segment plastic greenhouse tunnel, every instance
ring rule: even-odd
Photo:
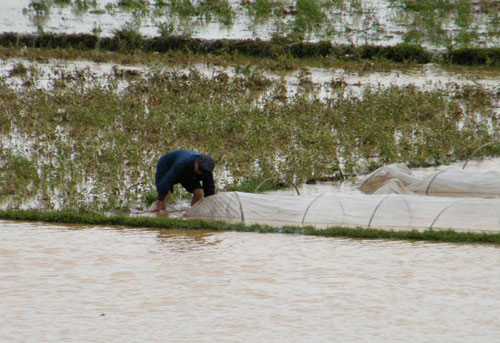
[[[279,227],[288,225],[301,226],[312,226],[319,229],[336,226],[402,230],[425,229],[480,232],[485,231],[500,232],[500,174],[472,172],[456,168],[447,168],[428,178],[420,179],[411,175],[411,171],[402,164],[394,164],[383,167],[369,175],[358,185],[361,192],[354,194],[331,192],[307,195],[258,194],[238,192],[220,193],[204,199],[187,211],[186,218],[199,218],[209,220],[221,220],[232,223],[261,224]]]

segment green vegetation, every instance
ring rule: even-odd
[[[132,217],[120,215],[106,215],[88,212],[64,211],[55,211],[43,212],[35,210],[23,211],[9,211],[0,211],[0,219],[6,220],[29,221],[36,221],[69,224],[104,225],[158,229],[190,229],[201,230],[270,233],[299,234],[326,237],[338,237],[358,239],[373,239],[423,241],[469,244],[485,244],[500,245],[500,233],[464,233],[451,230],[399,231],[358,228],[335,227],[319,230],[312,227],[296,227],[290,226],[279,228],[261,225],[230,224],[219,221],[187,220],[158,217]]]
[[[119,0],[118,2],[118,6],[124,8],[133,10],[136,9],[141,11],[145,11],[148,7],[149,5],[147,2],[139,0]]]
[[[384,33],[377,17],[365,12],[360,0],[302,0],[279,2],[264,0],[242,1],[243,8],[257,25],[274,22],[271,41],[230,39],[211,41],[189,38],[193,24],[217,21],[230,27],[238,14],[226,0],[183,0],[161,1],[119,0],[106,6],[107,11],[126,11],[134,16],[110,37],[100,37],[100,28],[94,27],[94,34],[54,34],[43,30],[53,6],[72,6],[79,14],[91,9],[102,14],[96,0],[33,0],[24,11],[38,29],[37,35],[0,33],[0,55],[7,57],[17,56],[42,62],[54,57],[126,64],[145,64],[145,69],[117,68],[98,83],[91,71],[58,71],[56,76],[46,76],[50,85],[47,89],[36,87],[41,76],[37,68],[18,63],[0,81],[0,137],[5,144],[0,145],[0,204],[9,210],[0,211],[2,219],[170,228],[276,232],[368,239],[400,239],[499,244],[499,234],[458,233],[451,231],[391,231],[367,229],[330,228],[325,230],[293,227],[275,228],[176,219],[131,217],[125,215],[105,216],[94,211],[111,210],[127,213],[134,206],[149,206],[157,199],[154,190],[154,169],[157,158],[167,151],[180,148],[190,148],[212,154],[218,161],[216,173],[230,176],[218,190],[263,191],[315,180],[343,178],[369,172],[386,163],[402,162],[412,166],[428,166],[464,160],[477,151],[477,156],[500,156],[500,146],[491,144],[500,135],[497,114],[499,93],[476,86],[448,85],[442,89],[422,90],[413,86],[364,89],[360,95],[353,95],[343,80],[330,80],[328,100],[322,99],[307,70],[308,66],[335,67],[359,74],[367,72],[409,68],[432,62],[458,66],[477,66],[496,74],[500,65],[500,48],[485,48],[500,37],[499,3],[486,1],[390,0],[396,16],[406,28],[405,43],[392,46],[331,44],[335,37],[351,39],[351,32],[361,29],[346,23],[339,32],[336,20],[348,11],[360,20],[362,31]],[[284,76],[291,71],[300,71],[297,93],[289,97],[284,80],[265,77],[262,69]],[[161,17],[164,21],[153,21],[158,29],[159,37],[143,37],[138,30],[146,16]],[[196,63],[234,67],[234,75],[219,71],[208,77],[192,68]],[[21,80],[22,86],[15,88],[9,85],[9,77]],[[172,201],[187,197],[186,193],[178,188]],[[35,202],[40,210],[20,211]],[[65,210],[58,212],[42,212],[60,206]],[[424,49],[428,44],[444,53]],[[318,37],[324,39],[313,43],[307,40]]]
[[[31,195],[37,193],[42,181],[37,172],[36,165],[34,161],[26,159],[25,157],[11,154],[10,152],[1,153],[2,161],[2,169],[3,167],[2,177],[0,180],[0,190],[7,195],[11,195],[12,197],[14,207],[22,205],[23,201],[28,200]]]
[[[444,47],[451,53],[454,49],[460,49],[472,47],[479,47],[478,41],[479,35],[479,26],[482,25],[487,28],[483,34],[481,34],[484,44],[488,41],[495,41],[499,38],[497,13],[499,4],[495,1],[484,1],[460,0],[451,1],[431,0],[414,1],[410,0],[390,0],[393,6],[398,7],[404,14],[404,24],[410,28],[404,41],[416,44],[428,42],[439,48]],[[454,26],[454,30],[449,29],[450,26]]]
[[[495,111],[498,94],[478,86],[464,86],[450,85],[446,88],[426,91],[411,87],[367,88],[358,96],[352,95],[343,83],[332,80],[330,98],[325,101],[321,99],[306,70],[302,71],[297,94],[288,97],[283,79],[272,80],[250,65],[236,69],[234,75],[218,72],[208,78],[195,70],[180,72],[158,63],[143,71],[121,67],[97,83],[90,71],[68,72],[59,71],[57,76],[49,77],[50,87],[43,89],[36,87],[39,71],[31,67],[21,77],[25,86],[18,88],[8,87],[5,76],[0,82],[0,134],[7,140],[15,139],[18,144],[2,146],[0,150],[0,201],[11,208],[22,208],[31,200],[37,200],[41,209],[51,209],[58,203],[69,209],[95,209],[118,208],[123,210],[150,202],[156,160],[165,152],[180,148],[191,148],[212,154],[218,162],[216,173],[228,172],[231,177],[227,183],[219,185],[219,190],[239,190],[252,191],[297,184],[308,180],[341,177],[366,173],[384,164],[402,162],[412,166],[436,165],[467,159],[478,147],[497,139],[499,132],[498,119]],[[479,151],[478,156],[500,155],[500,146],[493,145]]]
[[[325,14],[322,10],[321,6],[318,1],[312,0],[296,0],[296,7],[295,18],[292,25],[292,33],[297,35],[298,33],[300,40],[304,40],[304,34],[312,31],[314,26],[318,26],[322,24],[327,18]]]
[[[226,0],[179,0],[165,1],[119,0],[108,3],[101,9],[97,0],[32,0],[24,10],[25,14],[29,15],[39,32],[44,32],[44,21],[52,14],[51,7],[56,6],[66,7],[72,5],[74,11],[81,14],[89,10],[93,14],[108,12],[112,15],[118,11],[131,13],[135,21],[148,17],[155,18],[164,18],[178,27],[183,26],[183,32],[191,32],[195,26],[201,28],[208,22],[217,22],[229,27],[234,23],[237,17],[250,17],[254,29],[264,24],[272,36],[283,37],[299,42],[322,39],[332,41],[366,42],[377,45],[387,40],[392,34],[383,23],[388,20],[403,28],[399,33],[403,38],[405,43],[430,46],[434,49],[445,50],[450,53],[457,49],[494,46],[500,36],[500,23],[498,15],[500,7],[499,1],[478,0],[455,0],[451,1],[435,0],[388,0],[381,2],[381,6],[387,6],[387,10],[378,12],[359,0],[287,0],[283,1],[265,0],[241,0],[240,6],[233,6]]]
[[[11,48],[29,47],[47,49],[68,49],[109,51],[127,53],[134,51],[166,53],[176,51],[201,54],[230,55],[237,55],[277,59],[290,58],[329,58],[349,60],[372,59],[385,59],[396,62],[404,62],[427,63],[431,61],[432,55],[419,46],[403,44],[392,47],[384,47],[364,46],[356,48],[351,46],[333,46],[330,42],[324,41],[315,43],[295,42],[285,38],[277,37],[271,41],[249,40],[223,40],[209,41],[172,35],[173,30],[167,26],[159,25],[160,32],[166,32],[159,37],[149,38],[141,36],[135,26],[131,24],[115,32],[114,37],[101,37],[91,34],[52,34],[46,33],[38,35],[7,33],[0,34],[0,46]],[[495,64],[500,62],[495,59],[495,55],[491,53],[490,63]]]
[[[213,16],[220,22],[227,26],[233,25],[233,20],[235,15],[233,10],[227,0],[205,0],[200,3],[199,12],[207,21],[211,21]]]
[[[27,69],[22,63],[18,63],[10,70],[9,75],[11,76],[22,75],[26,75],[28,70]]]
[[[46,0],[34,0],[30,2],[27,8],[23,8],[23,14],[28,15],[31,21],[36,28],[38,33],[44,33],[44,27],[45,23],[48,19],[51,11],[51,7],[52,3]]]
[[[153,38],[147,38],[138,33],[135,23],[129,23],[120,30],[116,30],[113,37],[100,37],[94,34],[58,34],[42,33],[38,35],[7,33],[0,34],[0,46],[10,49],[28,47],[44,49],[67,49],[67,53],[78,54],[75,50],[81,50],[80,54],[92,50],[99,52],[116,52],[127,55],[129,59],[135,58],[129,53],[168,53],[177,52],[202,55],[213,55],[233,58],[242,57],[255,57],[292,63],[291,59],[317,59],[326,66],[331,62],[335,63],[345,61],[349,62],[366,60],[375,61],[379,64],[386,62],[426,64],[430,62],[467,65],[484,65],[495,68],[500,66],[500,48],[462,48],[440,54],[428,52],[420,46],[406,43],[388,47],[364,45],[359,47],[347,46],[333,46],[330,42],[324,41],[313,43],[297,42],[289,38],[275,37],[271,41],[249,40],[223,40],[209,41],[173,35],[174,27],[172,23],[165,22],[157,24],[160,36]],[[63,54],[54,50],[52,54]]]
[[[44,0],[32,0],[28,6],[28,9],[32,11],[37,15],[41,16],[45,16],[50,14],[51,2]]]
[[[3,208],[20,209],[35,203],[41,211],[59,207],[82,212],[46,212],[47,219],[104,222],[108,217],[91,214],[83,219],[81,213],[111,209],[126,213],[134,206],[149,206],[156,198],[153,179],[156,160],[165,152],[180,148],[190,148],[212,154],[218,161],[216,173],[231,176],[218,186],[219,190],[264,191],[315,180],[343,178],[369,172],[386,163],[402,162],[412,166],[428,166],[464,160],[478,150],[477,156],[500,156],[500,146],[487,144],[498,140],[499,132],[497,113],[499,93],[476,86],[448,85],[440,89],[423,90],[413,87],[364,88],[361,94],[353,95],[343,80],[330,80],[328,100],[323,99],[309,76],[307,66],[342,68],[360,75],[366,72],[411,68],[431,62],[460,66],[478,66],[496,75],[500,66],[500,49],[483,47],[476,43],[479,33],[477,14],[489,17],[487,39],[499,37],[497,5],[466,0],[448,2],[431,0],[421,1],[392,0],[393,8],[405,12],[401,19],[409,28],[405,43],[394,46],[353,45],[332,46],[329,34],[332,11],[349,11],[363,17],[363,2],[298,0],[290,4],[261,0],[241,3],[257,23],[272,20],[287,21],[269,40],[226,40],[206,41],[178,35],[178,17],[188,20],[218,21],[231,26],[236,14],[227,0],[177,0],[152,4],[137,0],[122,0],[105,7],[110,11],[119,9],[131,12],[135,16],[111,37],[100,37],[95,27],[95,34],[56,34],[43,32],[43,23],[50,14],[51,6],[72,4],[82,11],[98,7],[96,1],[39,1],[31,1],[26,11],[40,28],[37,35],[0,33],[0,55],[7,57],[17,56],[42,62],[54,57],[126,64],[145,64],[143,69],[115,67],[112,74],[97,82],[91,71],[58,71],[56,76],[45,76],[50,85],[47,89],[36,87],[41,75],[37,68],[18,63],[0,81],[0,137],[4,143],[0,148],[0,203]],[[317,234],[351,237],[417,239],[469,241],[466,234],[427,231],[423,233],[334,228],[323,231],[299,228],[272,229],[258,226],[249,227],[215,223],[224,229]],[[171,220],[157,224],[162,220],[119,217],[115,225],[168,226],[199,225],[206,228],[212,224]],[[156,22],[160,37],[147,38],[138,33],[141,20],[148,15],[165,16],[165,22]],[[289,71],[299,71],[297,94],[289,97],[284,79],[265,77],[263,69],[284,77]],[[192,67],[197,63],[234,68],[234,74],[219,72],[207,77]],[[40,212],[5,211],[4,216],[26,215],[24,219],[45,216]],[[432,53],[420,45],[428,43],[445,48],[445,53]],[[377,18],[365,18],[365,28],[377,27]],[[305,41],[321,32],[326,40],[312,43]],[[15,88],[9,85],[9,77],[21,80],[22,86]],[[490,240],[492,236],[475,235],[470,241]],[[172,200],[186,197],[186,192],[178,191]],[[348,36],[350,27],[339,33]],[[445,30],[451,24],[456,30]]]
[[[200,1],[182,0],[173,0],[168,4],[161,2],[156,5],[156,11],[154,12],[156,16],[168,16],[172,20],[177,18],[187,20],[197,18],[204,19],[207,23],[215,20],[227,26],[232,25],[236,14],[227,0],[204,0]]]
[[[260,22],[264,22],[270,19],[273,15],[278,16],[279,14],[283,15],[285,10],[282,3],[266,0],[257,0],[254,2],[244,2],[244,5],[247,9],[251,17],[253,17],[256,23]]]

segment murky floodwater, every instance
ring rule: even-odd
[[[191,231],[159,231],[102,227],[73,227],[0,221],[0,311],[2,318],[0,342],[323,342],[344,341],[479,342],[499,341],[500,333],[500,249],[491,246],[348,240],[289,235],[226,232],[222,233]]]

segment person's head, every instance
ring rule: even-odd
[[[212,173],[213,170],[216,162],[215,161],[209,154],[202,154],[195,162],[195,172],[198,174],[208,174]]]

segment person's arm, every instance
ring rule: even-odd
[[[168,213],[166,210],[166,205],[171,194],[171,191],[168,191],[166,195],[161,200],[160,198],[157,200],[156,209],[157,212],[164,211]]]

